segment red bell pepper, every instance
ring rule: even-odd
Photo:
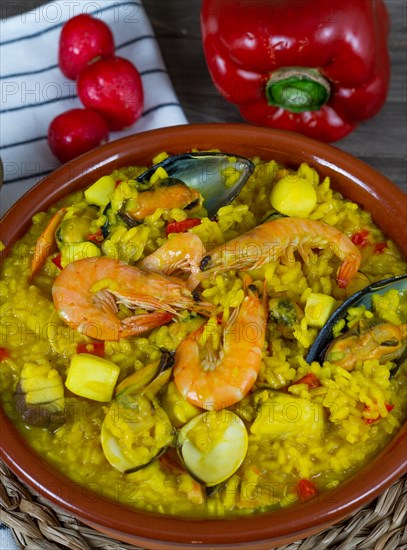
[[[171,233],[179,233],[184,232],[196,226],[201,224],[201,218],[188,218],[178,222],[171,222],[167,225],[166,232],[167,237]]]
[[[378,418],[374,419],[370,418],[364,418],[364,422],[367,424],[372,424],[377,422],[383,417],[379,415]],[[388,412],[390,412],[394,409],[394,405],[385,403],[385,407]],[[366,405],[365,409],[366,413],[370,411],[370,407]]]
[[[88,234],[87,239],[87,240],[95,243],[99,243],[103,241],[104,239],[103,233],[101,228],[99,228],[96,232],[92,234]]]
[[[61,255],[60,253],[51,259],[51,260],[58,269],[62,270],[61,259]]]
[[[98,342],[84,343],[78,343],[77,348],[77,352],[78,354],[85,353],[96,355],[103,358],[105,354],[105,350],[104,343],[103,341],[96,341]]]
[[[334,141],[342,138],[355,129],[359,123],[376,115],[386,100],[390,77],[390,67],[387,43],[389,31],[389,16],[383,0],[297,0],[291,3],[284,0],[202,0],[201,25],[204,50],[209,71],[216,86],[225,99],[239,106],[241,115],[251,123],[299,132],[324,141]]]
[[[301,479],[298,483],[296,488],[299,499],[303,501],[309,500],[318,496],[318,488],[314,482],[310,480],[305,479]]]
[[[304,376],[300,379],[292,384],[292,385],[301,384],[305,384],[307,385],[309,389],[313,389],[317,388],[321,386],[321,384],[319,380],[315,374],[311,372],[309,372]]]
[[[368,238],[371,232],[367,229],[361,229],[361,230],[355,233],[351,236],[351,241],[357,246],[361,246],[359,247],[363,248],[369,244],[369,242]]]
[[[0,362],[10,357],[10,355],[7,349],[2,347],[0,347]]]

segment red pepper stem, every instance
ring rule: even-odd
[[[297,113],[308,111],[319,110],[328,100],[330,96],[331,88],[328,80],[315,69],[304,67],[287,67],[272,72],[266,85],[265,92],[269,105],[280,107],[292,112]]]

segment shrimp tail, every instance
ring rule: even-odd
[[[166,312],[155,312],[151,313],[137,315],[124,319],[121,324],[120,333],[120,338],[126,338],[144,333],[167,323],[172,320],[173,314]]]
[[[59,210],[52,216],[43,232],[37,240],[31,265],[30,279],[32,279],[40,270],[44,264],[47,257],[53,250],[56,246],[55,236],[55,232],[62,220],[66,212],[66,208],[64,207]]]
[[[339,288],[346,288],[351,281],[353,279],[359,268],[360,262],[360,255],[349,254],[348,256],[342,263],[338,270],[337,277],[337,283]]]

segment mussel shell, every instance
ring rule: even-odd
[[[346,317],[349,308],[364,305],[368,310],[372,310],[372,294],[378,294],[382,295],[392,289],[396,289],[401,292],[407,292],[407,274],[401,275],[385,279],[374,283],[357,292],[351,296],[335,311],[321,330],[309,351],[306,360],[309,364],[313,361],[317,361],[322,362],[324,358],[326,350],[333,338],[333,328],[338,321]]]
[[[204,205],[210,218],[215,216],[220,207],[227,205],[237,196],[254,170],[254,164],[247,158],[228,153],[210,152],[198,152],[174,155],[155,165],[139,176],[137,180],[142,182],[150,179],[159,166],[165,169],[170,178],[177,178],[190,187],[199,191],[204,200]],[[226,186],[224,182],[225,170],[232,167],[241,174],[232,185]]]

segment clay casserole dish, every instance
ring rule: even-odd
[[[71,515],[114,538],[147,548],[158,549],[173,549],[193,546],[201,548],[226,548],[269,549],[313,534],[345,518],[371,501],[407,471],[407,422],[403,427],[375,459],[345,483],[311,501],[273,512],[236,519],[194,520],[148,514],[108,500],[87,488],[78,486],[48,464],[27,445],[11,422],[1,409],[0,457],[21,480]],[[266,160],[273,159],[296,168],[302,162],[306,162],[317,169],[321,176],[330,176],[333,188],[371,213],[374,220],[389,238],[393,239],[407,257],[407,198],[401,189],[367,165],[336,148],[296,134],[241,124],[206,124],[181,126],[156,130],[118,140],[96,149],[61,167],[45,178],[14,205],[0,222],[1,241],[7,246],[1,256],[6,254],[12,244],[27,231],[33,214],[46,209],[66,194],[89,185],[115,168],[130,165],[151,165],[152,158],[162,150],[172,154],[186,152],[194,148],[203,150],[216,148],[224,151],[249,157],[258,156]]]

